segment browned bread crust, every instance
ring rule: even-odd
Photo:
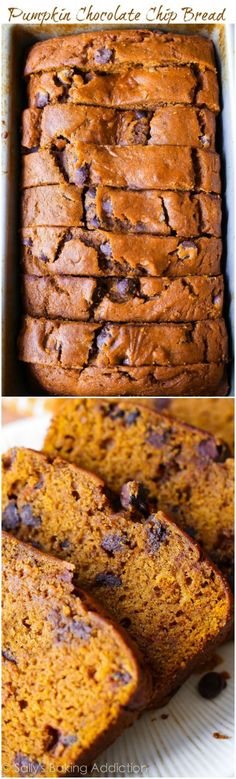
[[[32,316],[40,316],[87,321],[140,322],[184,322],[218,318],[222,315],[223,297],[223,277],[194,276],[177,279],[161,278],[114,279],[110,278],[101,279],[65,276],[34,277],[26,274],[23,278],[23,297],[26,312]]]
[[[44,550],[75,564],[74,582],[97,596],[119,623],[126,619],[127,630],[144,653],[153,675],[153,704],[159,703],[184,680],[201,657],[207,656],[228,632],[232,617],[232,600],[229,588],[221,575],[208,560],[203,558],[198,545],[161,512],[152,514],[142,522],[140,513],[135,512],[132,518],[122,511],[116,514],[107,499],[104,483],[97,477],[59,458],[50,460],[41,453],[30,450],[12,449],[3,456],[3,525],[21,540],[42,545]],[[47,587],[47,576],[43,584]],[[182,615],[176,615],[180,608]],[[173,653],[173,643],[177,649]]]
[[[58,38],[51,38],[45,41],[39,42],[32,47],[28,55],[25,68],[25,75],[46,70],[68,66],[74,66],[84,70],[97,68],[101,71],[112,71],[118,69],[127,68],[134,65],[151,66],[174,64],[181,65],[192,63],[214,70],[215,64],[213,44],[211,40],[198,35],[181,35],[170,33],[162,33],[145,29],[135,30],[114,29],[108,30],[87,32]]]
[[[137,716],[150,700],[151,684],[148,671],[140,668],[141,655],[128,636],[87,593],[73,586],[74,565],[58,559],[16,539],[4,532],[2,542],[3,566],[2,590],[3,598],[2,626],[3,632],[3,753],[4,773],[8,776],[37,775],[60,776],[60,765],[85,764],[116,738]],[[92,661],[100,670],[100,676],[92,672]],[[22,709],[27,709],[27,717],[22,717]]]
[[[218,275],[221,270],[221,258],[222,246],[220,238],[204,237],[194,239],[183,239],[172,236],[162,237],[147,234],[137,235],[122,234],[96,230],[88,231],[79,228],[41,227],[23,228],[21,232],[22,254],[22,265],[24,272],[39,276],[46,276],[51,274],[104,276],[109,275],[130,277],[143,275],[176,277],[184,275]]]
[[[100,185],[121,188],[125,187],[136,190],[151,189],[172,190],[191,190],[220,194],[220,159],[216,153],[198,149],[193,150],[187,147],[177,146],[137,146],[132,147],[102,146],[78,142],[73,144],[67,144],[65,148],[60,154],[60,161],[52,150],[46,149],[23,156],[23,167],[22,184],[23,188],[34,187],[45,185],[63,184],[66,180],[79,187]]]
[[[116,369],[106,369],[86,368],[82,371],[71,369],[66,370],[58,366],[54,368],[40,364],[31,364],[28,369],[32,384],[32,390],[38,391],[42,389],[51,395],[59,395],[84,397],[91,396],[99,397],[124,395],[131,396],[163,397],[168,396],[209,396],[213,395],[220,396],[226,395],[228,391],[228,382],[225,364],[198,364],[193,365],[175,366],[142,367],[134,368],[123,366]]]
[[[44,147],[54,144],[61,149],[66,139],[72,143],[82,140],[86,143],[93,143],[99,145],[116,145],[120,146],[143,145],[178,145],[205,148],[214,151],[215,145],[215,114],[205,108],[199,109],[192,106],[177,105],[173,106],[161,106],[153,112],[137,110],[127,111],[113,109],[102,107],[58,103],[53,105],[46,105],[44,109],[36,108],[28,108],[24,110],[22,117],[22,145],[26,148]]]
[[[108,323],[104,325],[71,322],[64,322],[60,320],[34,319],[28,316],[24,320],[19,340],[19,356],[21,360],[31,363],[40,363],[53,367],[83,369],[87,367],[110,368],[120,365],[136,367],[148,365],[179,365],[199,363],[220,363],[227,360],[227,334],[224,320],[198,322],[189,324],[173,325],[168,324],[160,325],[115,325]]]

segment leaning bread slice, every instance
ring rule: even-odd
[[[138,661],[139,656],[125,632],[113,623],[86,593],[74,589],[73,580],[74,566],[45,554],[3,532],[3,681],[4,705],[3,714],[4,776],[34,775],[59,776],[63,768],[63,775],[75,764],[86,764],[129,725],[148,701],[150,693],[149,673],[142,671]]]
[[[23,540],[36,544],[75,565],[75,582],[98,597],[122,626],[126,627],[141,649],[152,671],[154,687],[151,705],[159,704],[186,678],[197,663],[208,655],[227,633],[231,622],[231,596],[229,588],[219,572],[209,561],[202,559],[199,547],[161,512],[151,515],[143,522],[138,512],[131,519],[128,514],[114,514],[103,483],[99,478],[59,458],[51,462],[44,454],[25,449],[13,449],[3,456],[3,527]]]
[[[131,479],[141,480],[147,489],[154,506],[172,515],[177,524],[202,545],[204,550],[230,579],[233,573],[234,555],[233,551],[234,529],[234,462],[227,447],[217,438],[203,430],[182,423],[178,420],[161,414],[140,404],[139,400],[108,400],[94,399],[64,401],[51,423],[45,443],[45,449],[50,456],[59,455],[80,466],[95,471],[117,494],[123,484]]]

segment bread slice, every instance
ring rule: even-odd
[[[200,109],[193,106],[161,106],[153,112],[133,110],[129,111],[119,110],[103,107],[59,103],[52,105],[48,104],[43,108],[27,108],[23,111],[22,120],[22,146],[31,149],[53,145],[62,150],[68,141],[72,142],[83,138],[83,143],[94,143],[98,145],[117,145],[121,146],[140,145],[176,145],[189,146],[215,150],[215,114],[204,108]]]
[[[78,228],[48,227],[25,227],[21,232],[22,254],[22,266],[25,273],[40,276],[60,274],[77,276],[81,275],[106,276],[107,272],[111,276],[141,276],[139,275],[178,277],[184,275],[216,275],[220,273],[221,263],[222,244],[220,238],[210,237],[203,237],[194,239],[184,239],[171,236],[161,237],[154,235],[144,234],[140,235],[115,233],[97,230],[89,231]]]
[[[118,493],[122,485],[130,479],[139,479],[144,483],[155,506],[171,514],[182,528],[193,535],[203,546],[205,550],[230,577],[233,565],[233,549],[234,461],[229,458],[229,450],[221,441],[208,433],[146,408],[137,402],[98,400],[67,400],[52,421],[45,443],[45,450],[51,455],[60,455],[77,464],[95,471]]]
[[[195,149],[183,146],[139,146],[120,146],[88,144],[79,141],[66,144],[64,151],[58,153],[52,149],[41,149],[31,154],[24,155],[22,159],[22,188],[28,188],[46,185],[62,185],[68,181],[80,188],[84,186],[103,186],[141,190],[145,189],[164,190],[186,190],[220,194],[221,189],[220,176],[220,159],[218,154],[204,149]]]
[[[68,103],[126,109],[144,109],[155,110],[159,105],[176,104],[192,105],[198,107],[205,107],[214,112],[219,112],[219,90],[216,72],[199,68],[196,73],[189,65],[177,67],[171,65],[152,69],[132,67],[127,71],[106,74],[94,71],[89,73],[89,78],[84,74],[77,74],[73,68],[69,69],[45,71],[31,75],[28,81],[28,99],[29,107],[38,108],[43,108],[48,104]]]
[[[171,279],[167,277],[155,278],[140,277],[136,279],[132,278],[117,278],[109,277],[102,279],[89,276],[84,277],[59,275],[41,277],[25,274],[23,278],[23,299],[26,313],[34,317],[60,318],[80,321],[143,322],[174,322],[179,323],[210,319],[215,320],[222,316],[223,300],[223,276],[187,276]]]
[[[98,369],[92,366],[86,367],[81,370],[72,368],[65,369],[59,365],[51,367],[40,363],[30,363],[28,369],[33,395],[43,391],[53,395],[86,397],[127,396],[164,397],[169,395],[174,396],[222,396],[227,394],[229,388],[225,363],[201,363],[170,366],[142,366],[135,368],[128,366],[119,366],[115,368]]]
[[[199,547],[161,512],[151,515],[144,520],[142,513],[135,512],[132,518],[124,513],[115,514],[107,498],[104,483],[96,476],[58,458],[51,462],[44,454],[25,449],[13,449],[3,456],[3,527],[22,540],[36,544],[75,565],[75,583],[95,594],[122,626],[128,630],[143,652],[152,672],[154,686],[151,704],[160,704],[186,678],[197,663],[206,657],[228,632],[231,621],[231,594],[226,582],[210,562],[202,558]],[[96,428],[96,419],[94,419],[91,441]],[[106,443],[107,449],[112,447],[112,439]],[[67,431],[68,449],[71,437]]]
[[[98,67],[99,71],[113,71],[125,69],[134,64],[141,67],[173,64],[180,65],[192,63],[215,71],[214,47],[211,39],[198,35],[181,35],[144,29],[119,29],[115,28],[89,32],[57,38],[53,38],[36,43],[30,50],[26,61],[25,70],[26,77],[32,73],[45,71],[55,68],[76,67],[86,71]]]
[[[66,368],[84,369],[89,366],[100,368],[110,368],[123,365],[137,367],[144,365],[168,365],[195,364],[200,362],[217,363],[227,361],[227,334],[225,324],[223,319],[213,321],[207,320],[201,322],[184,324],[163,324],[125,325],[107,323],[103,325],[68,321],[28,317],[24,318],[21,332],[18,340],[19,358],[26,362]]]
[[[3,767],[5,776],[39,775],[54,776],[61,775],[60,765],[64,766],[63,775],[75,764],[83,765],[92,759],[129,725],[148,702],[151,691],[149,672],[140,669],[139,656],[126,632],[105,616],[104,612],[88,594],[74,588],[73,582],[74,566],[70,563],[51,557],[3,532],[3,693],[4,697],[3,720]]]

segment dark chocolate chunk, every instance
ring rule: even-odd
[[[112,556],[117,552],[121,551],[126,543],[126,537],[118,534],[119,533],[116,533],[112,534],[106,535],[101,544],[101,547],[107,552],[109,556]]]
[[[148,490],[142,483],[134,481],[130,481],[123,485],[122,486],[120,492],[120,499],[121,505],[125,510],[129,510],[134,508],[145,516],[148,516],[149,511],[148,508]]]
[[[198,451],[201,457],[218,462],[224,462],[230,455],[229,449],[226,444],[222,444],[218,445],[213,437],[208,437],[200,442],[198,445]]]
[[[170,398],[167,398],[163,399],[159,399],[155,400],[155,408],[159,411],[161,411],[169,406],[171,402],[171,400]]]
[[[126,426],[130,426],[134,424],[140,415],[140,411],[138,410],[134,410],[136,411],[129,413],[126,417],[126,421],[125,419]]]
[[[165,526],[158,520],[154,518],[150,517],[150,521],[147,526],[146,529],[148,545],[148,550],[151,554],[155,554],[159,549],[161,544],[166,541],[167,535],[168,537],[168,532]]]
[[[36,105],[38,108],[42,108],[46,106],[48,104],[49,100],[49,94],[46,92],[38,92],[36,95]]]
[[[85,162],[85,164],[77,169],[76,168],[74,183],[79,186],[83,186],[86,182],[88,182],[90,170],[89,164]]]
[[[44,485],[44,478],[41,474],[39,481],[34,485],[34,489],[36,490],[41,489]]]
[[[73,635],[77,636],[83,640],[88,640],[91,634],[92,630],[92,629],[88,624],[81,620],[72,620],[69,626],[70,630]]]
[[[135,295],[138,291],[138,284],[136,279],[124,278],[126,279],[121,279],[117,281],[112,282],[110,289],[110,299],[115,302],[128,302],[129,298]]]
[[[16,753],[14,763],[18,771],[20,776],[35,776],[40,775],[44,771],[44,767],[42,763],[40,763],[36,760],[20,752]]]
[[[17,661],[12,653],[10,649],[6,649],[5,651],[3,648],[2,653],[2,655],[6,660],[15,664],[17,664]]]
[[[108,240],[100,245],[100,251],[106,256],[112,257],[111,256],[112,252],[110,243]]]
[[[128,672],[122,672],[118,671],[114,673],[111,678],[115,681],[122,682],[120,683],[125,685],[129,683],[132,677],[131,676]]]
[[[2,526],[4,530],[8,531],[15,530],[20,524],[20,518],[15,499],[10,501],[5,508],[2,515]]]
[[[113,54],[113,49],[103,47],[101,48],[96,50],[95,54],[94,55],[95,62],[98,64],[106,64],[111,61]]]
[[[161,448],[164,443],[165,443],[166,439],[166,431],[162,433],[159,433],[155,431],[150,428],[146,440],[150,445],[156,448]]]
[[[143,110],[135,110],[135,117],[138,119],[143,118],[147,116],[147,111]]]
[[[216,672],[209,672],[203,676],[200,680],[198,684],[198,691],[202,697],[210,700],[216,697],[226,688],[227,684],[225,679],[220,673]]]
[[[77,742],[77,736],[73,734],[64,734],[58,729],[51,727],[53,726],[47,726],[47,737],[48,735],[47,744],[47,751],[53,752],[59,743],[65,746],[67,746]]]
[[[31,237],[27,237],[29,238],[22,238],[22,243],[25,247],[26,246],[32,247],[33,243],[33,241]]]
[[[46,263],[49,262],[49,259],[47,255],[45,255],[43,251],[41,251],[39,256],[40,260],[41,260]]]
[[[125,411],[120,408],[118,404],[111,404],[109,405],[108,416],[112,419],[123,418],[125,415]]]
[[[64,745],[64,746],[68,746],[72,744],[77,742],[77,736],[72,734],[65,735],[61,734],[60,737],[60,743]]]
[[[32,510],[31,505],[27,504],[22,507],[22,508],[20,512],[20,518],[23,523],[24,524],[31,527],[40,527],[42,521],[40,516],[34,516]]]
[[[64,541],[61,541],[59,545],[61,549],[65,549],[69,547],[70,546],[70,542],[69,539],[65,539]]]
[[[120,577],[115,574],[111,572],[103,572],[105,573],[100,573],[96,575],[94,582],[97,587],[103,586],[106,587],[118,587],[122,585],[122,581]]]

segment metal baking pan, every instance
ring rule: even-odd
[[[2,118],[3,122],[3,152],[2,157],[3,171],[2,182],[3,194],[2,199],[4,232],[3,237],[3,326],[2,371],[3,381],[1,394],[13,396],[35,394],[30,386],[25,365],[17,360],[17,336],[19,331],[21,310],[20,291],[20,252],[18,232],[19,228],[20,138],[21,112],[26,103],[25,88],[23,77],[24,62],[28,49],[37,41],[62,35],[94,30],[104,29],[104,25],[38,25],[2,25],[3,86],[2,90],[3,104]],[[234,69],[233,64],[234,46],[233,25],[191,25],[170,25],[166,26],[142,25],[143,28],[177,32],[183,34],[196,33],[208,36],[214,41],[221,86],[222,113],[218,122],[218,148],[221,152],[223,193],[223,270],[225,278],[225,314],[228,328],[230,345],[230,395],[234,395],[233,382],[233,344],[234,250],[234,183],[233,160],[233,104],[234,86],[233,79]],[[117,27],[134,28],[141,25],[117,25]],[[114,24],[105,26],[106,29],[114,28]]]

